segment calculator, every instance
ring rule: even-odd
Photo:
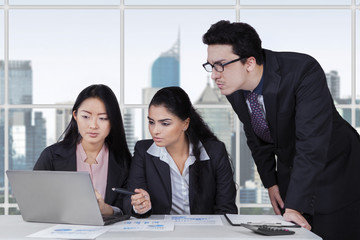
[[[251,230],[256,233],[263,235],[269,236],[282,235],[291,235],[295,234],[295,232],[285,228],[281,227],[272,227],[265,225],[257,225],[257,226],[246,224],[242,224],[240,225]]]

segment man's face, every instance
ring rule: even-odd
[[[224,66],[224,72],[218,72],[213,68],[212,72],[211,77],[215,82],[223,95],[229,95],[236,91],[241,89],[248,90],[246,86],[247,81],[246,77],[247,77],[246,63],[245,66],[241,61],[237,61]],[[208,55],[207,60],[210,64],[219,63],[223,64],[233,60],[239,58],[239,56],[233,53],[231,45],[225,45],[215,44],[213,45],[208,45]]]

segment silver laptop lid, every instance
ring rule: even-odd
[[[96,198],[89,174],[86,172],[48,171],[21,171],[10,170],[6,171],[12,191],[15,197],[24,221],[75,224],[92,225],[104,225],[104,223]]]

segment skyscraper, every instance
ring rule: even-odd
[[[143,103],[148,104],[156,92],[161,88],[169,86],[180,86],[180,32],[176,41],[172,47],[168,51],[164,52],[156,59],[152,65],[151,72],[151,87],[143,89]],[[150,135],[147,129],[147,118],[146,120],[147,113],[147,109],[143,111],[143,138],[150,138]]]
[[[351,96],[345,97],[345,98],[340,96],[340,75],[339,77],[337,70],[333,70],[325,74],[326,75],[328,87],[335,103],[336,104],[351,104],[352,102]],[[345,120],[352,124],[352,117],[353,113],[351,108],[341,108],[343,109],[338,109],[339,112]],[[360,122],[360,109],[356,107],[355,112],[355,127],[359,132]],[[355,100],[357,105],[360,102],[356,96]]]
[[[230,108],[224,108],[221,107],[217,108],[202,108],[196,110],[200,113],[204,120],[209,126],[218,138],[225,143],[228,153],[231,154],[233,153],[232,148],[232,142],[234,139],[233,137],[235,133],[234,130],[234,111]],[[199,98],[196,102],[196,104],[207,105],[225,104],[229,104],[225,96],[221,95],[220,91],[217,87],[215,88],[211,87],[209,76],[207,82],[207,83],[202,93]],[[231,155],[231,159],[234,167],[235,167],[235,155]]]
[[[168,86],[179,86],[180,80],[180,35],[179,33],[178,38],[173,46],[167,51],[162,53],[154,62],[151,69],[151,88],[160,88]]]
[[[334,70],[327,73],[326,74],[327,84],[332,96],[335,101],[339,101],[340,99],[340,76],[339,76],[337,71]]]
[[[20,109],[15,108],[9,110],[9,134],[8,138],[9,146],[9,169],[30,169],[32,168],[40,153],[46,146],[46,133],[45,120],[42,115],[42,112],[33,112],[33,110],[28,108]],[[9,61],[8,68],[8,104],[32,104],[32,70],[31,61]],[[0,60],[0,85],[4,90],[5,84],[4,62]],[[2,137],[0,140],[0,146],[2,146],[0,157],[0,163],[2,167],[4,164],[4,150],[3,148],[5,139]],[[4,137],[4,121],[0,120],[0,131],[3,131],[0,135]],[[1,173],[0,178],[0,182],[3,183],[3,176]],[[2,96],[1,103],[5,103],[5,99]]]
[[[133,153],[135,144],[137,140],[135,137],[134,130],[134,121],[135,123],[134,116],[134,109],[132,109],[126,108],[122,113],[124,128],[126,136],[127,144],[129,149],[131,153]]]
[[[66,128],[70,122],[72,117],[72,109],[70,108],[58,108],[57,110],[56,108],[55,125],[55,141],[59,140]],[[74,103],[69,101],[69,102],[58,103],[61,104],[70,104],[72,105]]]

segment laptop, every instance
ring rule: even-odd
[[[12,191],[18,204],[23,220],[30,222],[39,222],[63,224],[95,225],[99,226],[106,225],[129,219],[130,215],[122,215],[102,216],[99,208],[90,176],[88,172],[52,171],[44,171],[8,170],[6,173],[8,177]]]

